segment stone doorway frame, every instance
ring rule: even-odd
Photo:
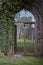
[[[19,23],[17,24],[22,23],[23,23],[23,24],[25,28],[25,24],[35,24],[37,22],[16,22],[15,25],[15,33],[16,33],[14,37],[15,40],[13,41],[15,42],[14,45],[14,53],[18,52],[17,51],[17,27],[16,23]],[[24,56],[25,54],[25,47],[24,49]],[[25,43],[25,37],[24,39],[24,45]],[[36,42],[36,37],[35,40]]]
[[[36,20],[36,38],[35,51],[35,55],[38,56],[43,56],[43,3],[42,5],[43,1],[43,0],[38,0],[40,1],[36,0],[36,4],[35,2],[32,6],[28,6],[25,2],[25,7],[24,5],[23,9],[27,9],[28,10],[33,14]],[[21,9],[18,10],[18,11],[19,12]],[[16,11],[15,15],[17,13]]]

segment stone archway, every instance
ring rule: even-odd
[[[42,53],[43,49],[43,1],[42,0],[40,1],[41,0],[37,1],[37,0],[36,1],[33,5],[28,8],[28,6],[29,5],[25,4],[24,8],[30,11],[30,13],[31,11],[34,16],[36,20],[36,38],[35,51],[35,55],[39,56],[43,55],[43,51]],[[39,5],[39,6],[38,7],[38,5]]]
[[[35,44],[35,54],[40,56],[40,55],[43,55],[43,0],[40,0],[38,1],[38,0],[16,0],[15,1],[13,0],[13,1],[6,1],[7,0],[3,1],[1,0],[2,2],[1,2],[1,11],[4,12],[4,14],[7,17],[8,20],[10,17],[11,21],[11,22],[14,16],[18,11],[20,11],[21,9],[26,9],[33,13],[32,14],[33,14],[36,20],[36,44]],[[8,15],[9,13],[10,12],[12,14],[13,13],[14,15],[13,16],[12,15]],[[12,22],[14,28],[16,28],[14,27],[14,24],[13,24],[14,22]],[[14,45],[15,45],[15,40],[14,40]],[[15,35],[14,35],[14,38],[15,38]],[[11,3],[10,5],[8,4]],[[7,11],[6,13],[5,11]],[[13,29],[15,31],[15,29]],[[10,6],[11,5],[11,6]],[[6,14],[6,15],[5,14]]]

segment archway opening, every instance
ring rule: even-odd
[[[33,14],[29,11],[25,9],[24,9],[20,11],[15,15],[14,20],[15,20],[15,24],[17,27],[17,52],[20,54],[30,55],[34,55],[35,53],[35,25],[36,21]]]

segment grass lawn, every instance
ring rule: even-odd
[[[24,45],[24,39],[20,39],[18,40],[17,41],[17,45]],[[34,44],[35,41],[30,40],[26,39],[25,40],[25,44]]]
[[[11,58],[13,57],[9,58],[9,57],[0,58],[0,65],[43,65],[43,58],[38,58],[30,56],[24,56],[24,57],[17,59],[19,58],[13,58],[15,57]]]
[[[30,40],[26,39],[25,38],[25,42],[24,44],[24,39],[21,39],[17,40],[17,51],[21,52],[22,50],[24,53],[24,49],[25,47],[25,52],[27,56],[28,54],[31,55],[35,55],[35,48],[34,44],[35,46],[35,41]]]

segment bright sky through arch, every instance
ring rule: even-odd
[[[15,15],[19,17],[20,15],[20,18],[25,17],[32,17],[32,21],[35,22],[36,21],[32,13],[27,10],[24,9],[22,10]]]

